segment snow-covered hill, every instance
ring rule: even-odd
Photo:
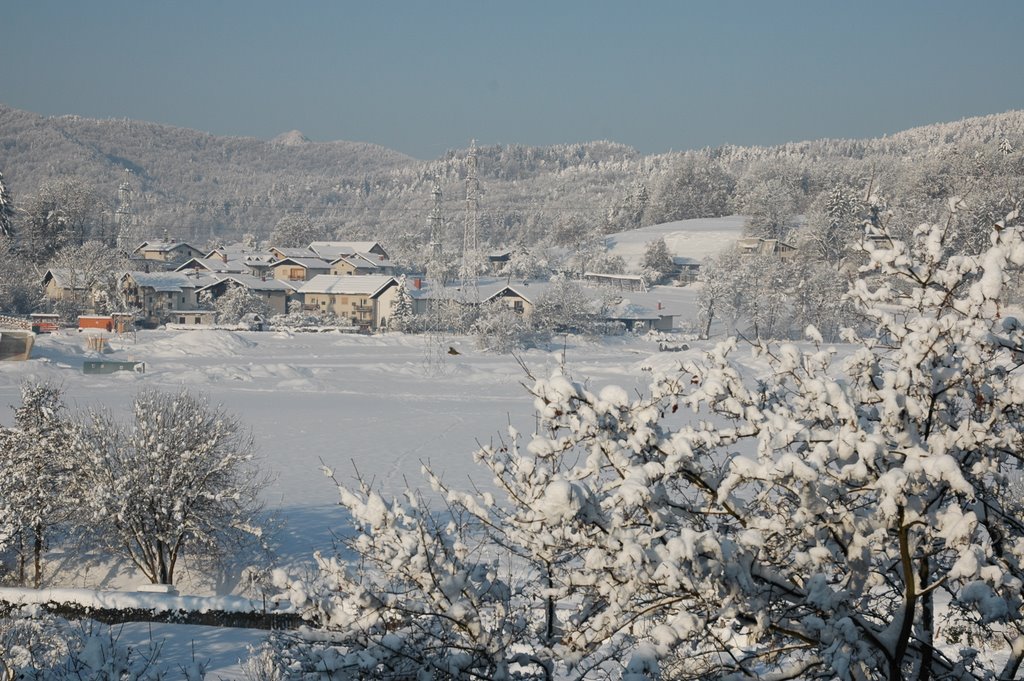
[[[707,218],[676,221],[645,227],[631,231],[608,235],[605,240],[610,254],[622,257],[630,270],[639,269],[647,243],[662,237],[672,255],[690,258],[700,261],[715,255],[732,244],[741,237],[746,219],[744,216],[728,216],[720,218]]]

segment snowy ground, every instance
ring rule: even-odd
[[[266,333],[200,330],[192,331],[149,331],[112,339],[106,358],[145,361],[145,373],[83,375],[82,362],[99,356],[86,350],[86,337],[72,330],[38,338],[30,362],[0,362],[0,423],[10,425],[22,382],[29,378],[50,380],[62,385],[72,411],[104,404],[122,415],[135,392],[146,385],[172,390],[183,386],[205,394],[239,416],[253,430],[264,468],[274,479],[264,495],[269,512],[276,516],[275,562],[295,566],[307,563],[314,550],[331,548],[333,535],[345,529],[333,483],[320,472],[321,460],[335,470],[340,480],[350,480],[355,470],[388,492],[421,485],[420,462],[429,461],[453,485],[461,485],[475,472],[471,456],[478,443],[494,438],[512,422],[525,432],[532,430],[532,402],[521,384],[530,382],[514,357],[478,352],[469,338],[451,338],[437,344],[424,336]],[[654,339],[626,337],[595,341],[568,340],[562,347],[524,352],[522,358],[534,376],[546,376],[564,363],[574,377],[599,387],[612,382],[630,390],[644,390],[649,378],[645,366],[679,362],[682,353],[659,353]],[[215,676],[237,676],[234,660],[264,632],[140,624],[125,627],[121,640],[138,642],[167,636],[163,658],[182,665],[196,657],[215,660]],[[130,590],[144,581],[125,566],[70,550],[50,555],[50,585]],[[213,587],[199,575],[184,574],[182,593],[208,594]],[[666,291],[688,307],[693,293]],[[488,479],[474,479],[486,487]]]

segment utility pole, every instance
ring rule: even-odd
[[[479,201],[480,185],[477,175],[477,166],[478,162],[476,142],[474,138],[471,145],[467,159],[466,190],[466,208],[463,241],[462,265],[460,275],[461,282],[464,294],[473,302],[478,297],[477,282],[480,255],[478,244],[479,210]]]

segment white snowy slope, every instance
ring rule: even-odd
[[[691,258],[699,262],[722,251],[741,237],[746,217],[742,216],[728,216],[720,218],[707,218],[684,220],[660,224],[620,233],[608,235],[605,242],[611,254],[621,256],[631,270],[639,269],[647,243],[663,237],[670,252],[676,256]]]

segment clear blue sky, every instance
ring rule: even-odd
[[[16,0],[0,8],[0,103],[40,113],[142,119],[222,134],[268,137],[296,128],[317,141],[340,139],[373,142],[426,160],[470,142],[539,145],[610,138],[650,153],[724,144],[770,144],[818,138],[879,136],[917,125],[1024,108],[1024,2],[874,1],[561,1],[316,1],[214,0],[204,1]]]

